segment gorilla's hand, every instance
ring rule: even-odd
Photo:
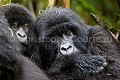
[[[50,68],[47,72],[48,74],[52,75],[58,73],[60,73],[62,69],[66,68],[64,69],[69,69],[69,67],[73,67],[71,70],[78,74],[96,74],[104,70],[104,69],[107,65],[107,60],[102,56],[94,55],[96,56],[89,55],[85,55],[87,54],[83,55],[79,54],[79,56],[73,55],[69,56],[71,55],[67,56],[62,56],[53,63]]]
[[[104,70],[104,69],[107,65],[107,60],[102,56],[94,55],[96,56],[88,55],[83,55],[79,56],[79,57],[75,59],[75,67],[77,67],[77,69],[76,70],[83,74],[96,74]]]

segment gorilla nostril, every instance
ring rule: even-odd
[[[22,35],[19,33],[17,34],[21,37],[26,37],[26,35]]]
[[[70,46],[66,49],[68,50],[73,47],[71,46]]]
[[[62,47],[61,50],[66,51],[72,48],[72,46],[67,47],[69,48]]]
[[[22,35],[18,33],[19,36],[22,37]]]
[[[26,37],[26,35],[23,35],[23,37]]]
[[[61,50],[67,51],[67,49],[63,47],[62,46]]]

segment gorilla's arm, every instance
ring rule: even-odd
[[[77,53],[74,55],[75,54],[67,56],[63,56],[59,58],[55,61],[47,72],[47,74],[53,78],[54,79],[59,79],[59,78],[64,76],[64,78],[67,78],[65,80],[69,78],[70,79],[75,78],[73,79],[77,79],[77,76],[82,79],[82,76],[85,75],[96,74],[102,71],[103,71],[104,67],[108,64],[107,63],[106,59],[102,56],[95,55],[95,56],[84,54],[80,55],[82,54]],[[69,72],[64,72],[65,70],[69,70]],[[70,71],[69,69],[70,67]]]
[[[89,46],[87,52],[88,50],[88,54],[97,55],[95,54],[99,55],[106,56],[108,61],[108,67],[105,68],[105,72],[101,74],[100,75],[102,79],[108,79],[106,78],[111,79],[113,78],[114,79],[119,79],[120,77],[119,78],[120,74],[119,75],[120,71],[119,73],[120,69],[120,66],[119,68],[120,63],[119,58],[120,60],[120,46],[117,42],[109,32],[102,28],[97,27],[93,27],[95,28],[92,28],[88,31],[90,31],[89,37],[91,38]],[[106,74],[110,74],[112,75],[107,75]],[[106,75],[107,76],[103,76],[105,75]],[[97,80],[97,77],[96,78]]]
[[[0,80],[48,80],[47,76],[33,63],[27,58],[25,57],[21,54],[19,53],[21,53],[21,49],[20,45],[16,39],[15,39],[11,29],[10,29],[6,20],[3,14],[1,12],[0,15]]]

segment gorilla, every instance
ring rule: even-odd
[[[14,35],[16,36],[19,41],[24,43],[27,42],[28,29],[32,29],[31,30],[34,28],[34,24],[35,20],[31,12],[26,8],[20,5],[11,3],[12,4],[8,4],[0,8],[0,12],[1,10],[5,15],[5,16],[7,19],[10,27],[13,31]]]
[[[39,68],[32,62],[27,58],[21,54],[21,49],[20,45],[21,46],[16,38],[15,40],[14,38],[14,42],[13,39],[11,42],[10,38],[11,40],[11,37],[16,37],[13,35],[13,31],[9,26],[9,25],[7,21],[7,19],[5,19],[5,17],[3,13],[0,13],[0,80],[49,80],[47,76],[42,72],[40,68]]]
[[[120,50],[119,45],[114,39],[109,32],[108,33],[105,29],[98,27],[100,26],[92,27],[91,27],[79,20],[78,15],[71,11],[73,10],[56,7],[54,8],[50,8],[44,11],[38,18],[36,22],[36,33],[38,41],[39,51],[38,55],[40,56],[40,60],[37,61],[41,63],[40,65],[38,64],[48,75],[53,80],[119,80],[120,78],[120,60],[119,62],[120,56]]]
[[[26,56],[30,58],[31,58],[32,54],[38,53],[37,52],[37,47],[35,43],[34,45],[34,42],[35,38],[36,38],[34,33],[35,25],[35,19],[33,15],[28,9],[23,6],[18,4],[10,3],[11,4],[4,5],[4,6],[0,8],[0,12],[3,12],[4,13],[6,18],[7,18],[9,25],[12,30],[14,35],[15,35],[15,39],[16,37],[21,44],[22,46],[22,53]],[[32,51],[31,50],[30,52],[31,48],[33,48]]]

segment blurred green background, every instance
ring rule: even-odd
[[[120,22],[119,17],[120,11],[118,5],[117,0],[70,0],[70,5],[72,10],[75,11],[79,16],[80,14],[81,19],[85,21],[88,25],[95,25],[95,21],[94,20],[90,14],[91,13],[96,14],[94,15],[99,15],[99,17],[106,19],[108,20],[106,21],[110,21],[108,23],[110,24],[110,28],[112,25],[112,28],[109,29],[114,33],[116,33],[118,30],[118,28],[120,33],[120,26],[119,28],[120,24],[119,26]],[[36,15],[40,14],[38,13],[46,9],[47,3],[48,5],[48,0],[0,0],[0,6],[1,6],[8,3],[17,3],[22,5],[25,6]],[[115,27],[117,24],[117,28]]]
[[[78,14],[79,14],[82,19],[89,24],[92,25],[94,24],[94,22],[91,18],[90,12],[91,13],[93,13],[97,15],[102,16],[110,20],[112,22],[110,23],[115,23],[117,18],[116,14],[120,13],[119,12],[119,9],[117,4],[117,0],[71,0],[71,4],[70,5],[72,10],[73,10]],[[0,5],[1,5],[12,2],[13,3],[18,3],[25,6],[30,10],[33,12],[35,12],[35,14],[38,14],[40,10],[43,11],[41,10],[45,10],[48,3],[48,0],[10,0],[12,1],[8,0],[0,0],[2,3]]]

